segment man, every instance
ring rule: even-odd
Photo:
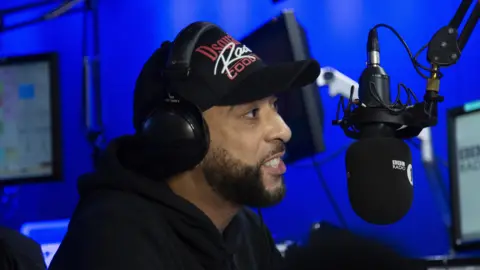
[[[5,227],[0,227],[0,269],[5,270],[42,270],[46,269],[45,260],[44,262],[42,251],[38,243],[16,231]]]
[[[315,82],[321,69],[316,61],[305,61],[268,67],[251,51],[216,26],[201,35],[191,58],[191,74],[188,78],[193,89],[182,89],[182,96],[201,109],[210,134],[210,145],[207,155],[194,169],[176,174],[166,179],[158,179],[153,172],[161,165],[145,158],[135,136],[120,137],[109,145],[95,173],[82,177],[79,181],[80,202],[71,220],[68,232],[51,264],[51,270],[95,270],[124,269],[147,270],[184,269],[231,270],[279,269],[282,259],[261,219],[245,206],[258,208],[277,204],[283,198],[285,191],[283,178],[286,168],[281,159],[292,133],[277,112],[274,95],[279,92],[300,87]],[[137,81],[134,99],[134,125],[138,132],[155,107],[163,105],[167,84],[157,74],[165,65],[169,52],[163,47],[154,53],[145,65]]]

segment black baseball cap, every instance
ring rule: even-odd
[[[226,106],[239,105],[268,97],[289,90],[297,89],[315,82],[320,73],[320,67],[318,62],[314,60],[308,60],[289,62],[272,65],[266,65],[255,53],[228,34],[216,25],[201,35],[191,56],[190,69],[190,74],[186,82],[176,90],[181,97],[196,105],[203,111],[215,106]],[[136,83],[134,97],[134,108],[133,123],[136,130],[140,128],[152,110],[160,105],[166,95],[165,78],[161,75],[167,61],[169,54],[167,46],[163,46],[154,52],[144,65]]]

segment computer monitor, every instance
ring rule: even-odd
[[[480,102],[476,103],[469,103],[464,106],[452,109],[448,111],[448,137],[449,159],[450,180],[452,200],[452,236],[453,244],[456,249],[476,249],[480,248],[480,214],[479,210],[480,202],[480,135],[479,131],[480,121]]]
[[[58,65],[56,53],[11,57],[0,59],[0,187],[10,184],[18,184],[29,182],[60,180],[61,173],[60,111],[58,77]]]
[[[279,113],[292,130],[292,138],[287,146],[287,153],[284,159],[285,163],[291,163],[304,158],[310,157],[324,150],[323,125],[324,126],[322,105],[316,82],[301,89],[287,92],[279,95],[278,98]],[[292,11],[284,11],[282,14],[269,21],[243,39],[242,42],[258,55],[262,60],[268,64],[309,59],[311,58],[305,31],[302,26],[298,23]]]

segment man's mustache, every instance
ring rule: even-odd
[[[273,156],[281,153],[286,151],[286,146],[284,142],[280,140],[277,140],[276,142],[275,140],[275,144],[272,150],[266,156],[262,161],[261,163],[263,163],[269,159]]]

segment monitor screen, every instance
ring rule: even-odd
[[[478,210],[478,205],[480,205],[480,197],[478,193],[480,189],[480,137],[477,131],[480,124],[480,106],[476,109],[472,109],[470,105],[474,103],[469,103],[461,107],[450,109],[448,112],[448,139],[450,180],[452,207],[452,236],[453,244],[456,249],[476,249],[480,247],[480,217]],[[475,104],[480,105],[480,101]]]
[[[37,55],[24,57],[8,58],[0,63],[0,185],[7,182],[11,183],[26,180],[35,180],[54,177],[57,173],[56,151],[59,147],[55,144],[59,141],[57,112],[58,104],[56,104],[57,86],[53,79],[54,75],[55,56],[51,55]]]
[[[480,198],[479,194],[480,188],[480,137],[478,131],[480,124],[480,110],[472,113],[457,116],[455,122],[455,134],[457,157],[457,173],[459,208],[460,225],[461,234],[463,241],[480,240],[480,217],[478,207],[480,204]]]

